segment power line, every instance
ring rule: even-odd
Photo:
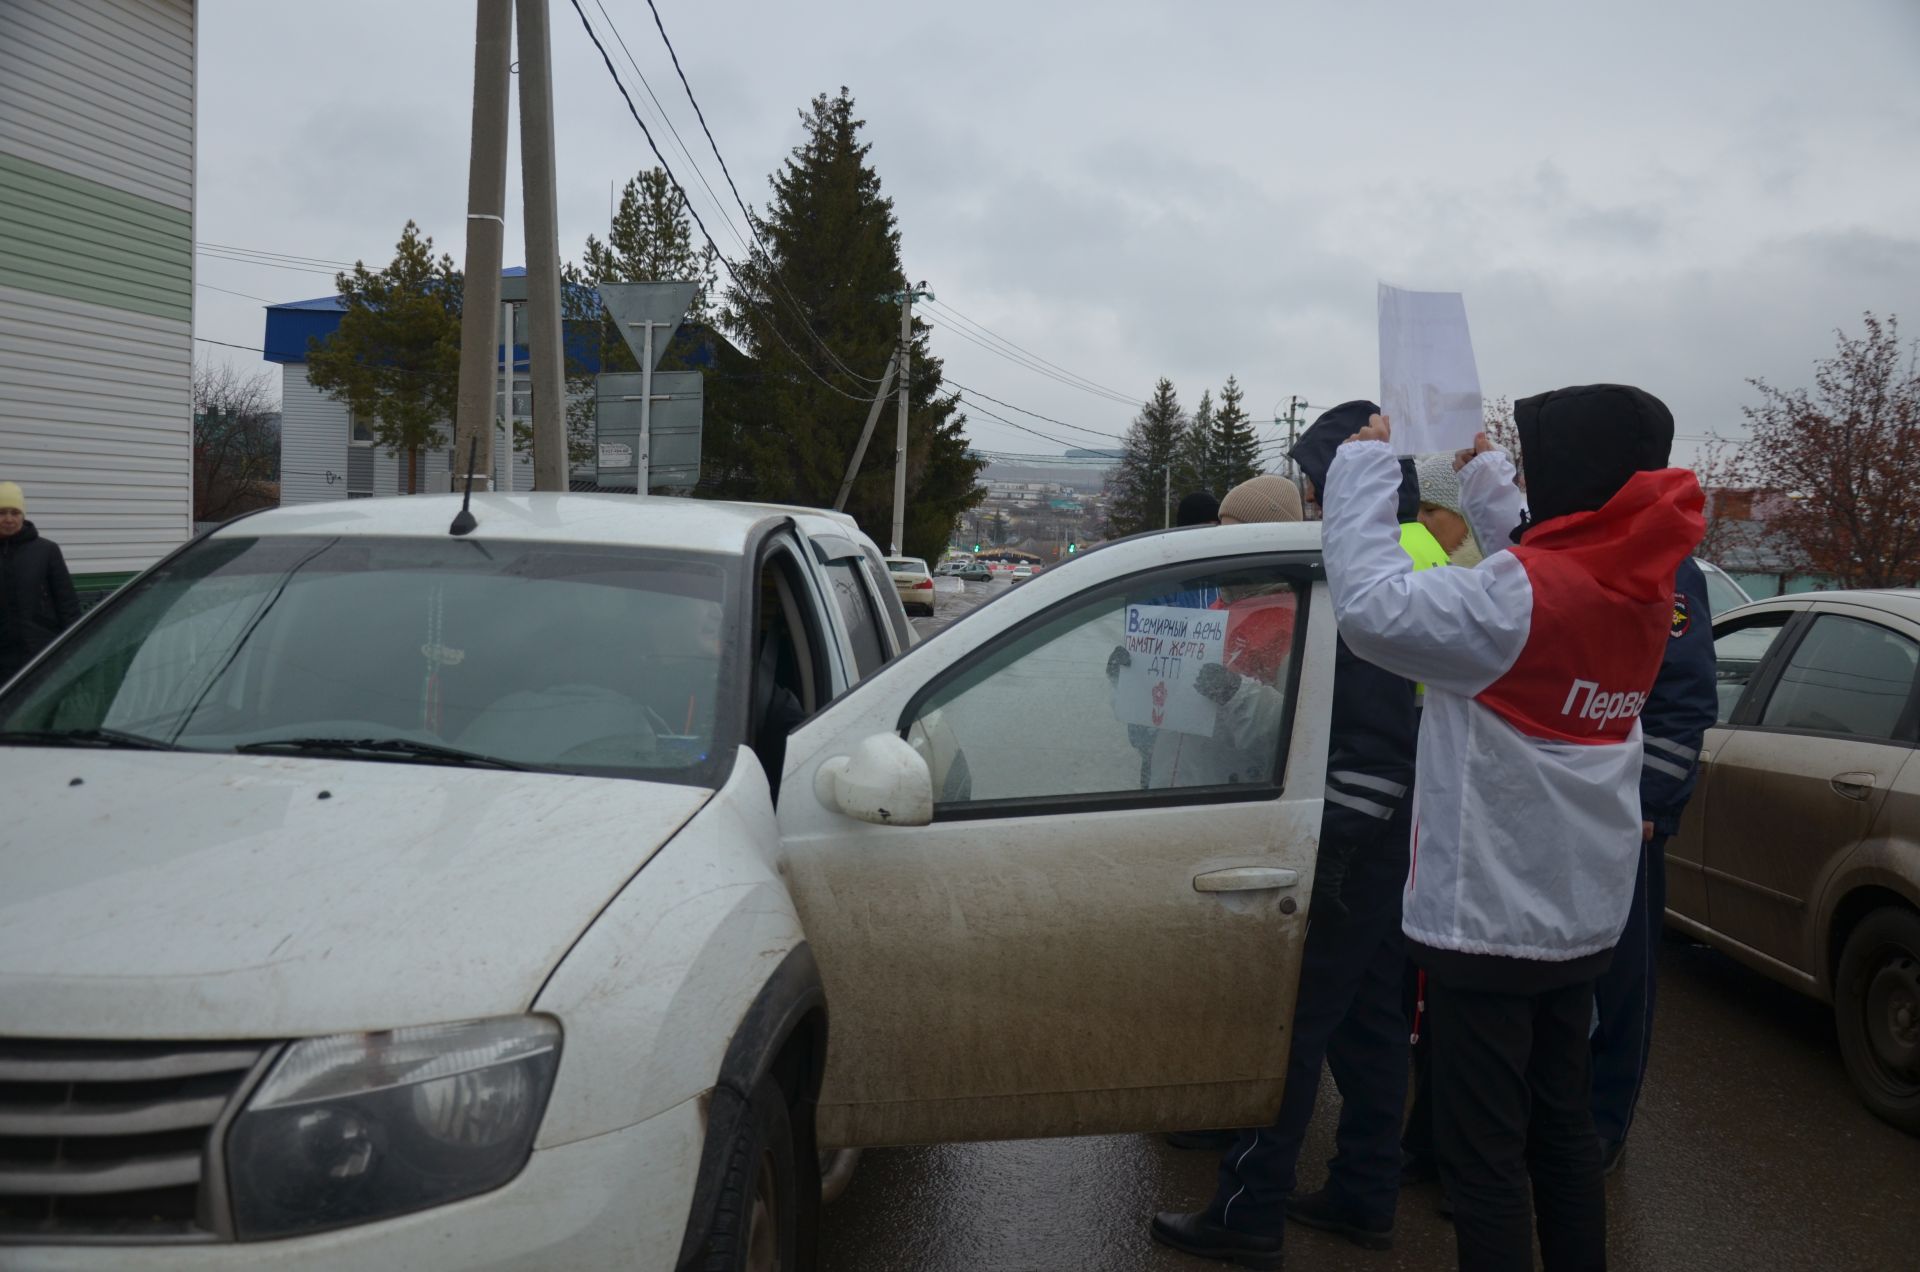
[[[1098,431],[1047,416],[985,394],[948,377],[942,376],[945,383],[974,396],[1043,421],[1109,440],[1124,441],[1124,436]]]
[[[867,377],[852,370],[826,343],[808,322],[803,309],[780,275],[771,253],[760,239],[755,228],[753,215],[741,196],[694,93],[678,59],[677,52],[668,36],[654,0],[647,0],[658,32],[667,49],[674,68],[716,159],[721,167],[724,178],[743,216],[747,231],[760,258],[766,265],[773,287],[787,299],[789,309],[827,356],[843,373],[854,379],[877,385],[883,377]],[[696,173],[718,205],[719,200],[695,163]],[[655,103],[665,118],[666,112],[655,97]],[[732,224],[730,215],[723,212],[731,230]],[[752,252],[743,239],[742,250]],[[605,13],[604,7],[596,0],[596,5]],[[695,162],[689,153],[688,158],[690,165]],[[670,118],[667,125],[672,129]],[[679,140],[676,129],[675,138]]]
[[[696,209],[686,197],[685,188],[674,175],[652,133],[640,115],[610,56],[578,0],[569,0],[600,56],[630,112],[669,181],[679,190],[689,213],[702,235],[713,248],[746,302],[752,304],[752,295],[728,258],[719,248]],[[850,392],[830,382],[790,345],[779,331],[776,323],[767,328],[808,374],[830,390],[851,400],[866,403],[871,401],[870,396]]]
[[[1078,447],[1079,443],[1051,436],[1002,416],[981,406],[975,401],[967,400],[972,410],[999,422],[1005,425],[1064,447]],[[957,401],[962,399],[963,393],[956,391],[955,396]]]
[[[204,288],[243,298],[259,301],[264,304],[272,305],[276,303],[268,300],[266,298],[196,280],[195,284],[196,288]]]
[[[939,329],[945,331],[1045,378],[1100,398],[1135,408],[1140,404],[1129,399],[1125,400],[1098,393],[1052,372],[1037,364],[998,348],[973,335],[965,329],[949,321]]]
[[[959,311],[949,303],[934,301],[935,305],[997,343],[1068,378],[1086,391],[1111,397],[1128,405],[1137,405],[1142,399],[1092,380],[1041,357],[1005,338]]]

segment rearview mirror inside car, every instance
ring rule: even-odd
[[[815,778],[816,794],[823,804],[846,816],[877,825],[920,826],[931,823],[933,808],[932,776],[926,762],[904,739],[892,733],[867,737],[848,755],[829,758],[820,765]]]

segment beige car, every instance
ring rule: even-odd
[[[886,563],[902,605],[909,614],[919,613],[929,617],[934,614],[936,593],[931,572],[923,559],[903,557],[887,557]]]
[[[1920,760],[1920,590],[1804,594],[1779,597],[1734,609],[1714,622],[1720,720],[1704,737],[1700,783],[1668,853],[1667,921],[1783,983],[1833,1005],[1844,1061],[1861,1098],[1878,1117],[1920,1135]]]

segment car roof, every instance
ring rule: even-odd
[[[836,533],[865,540],[853,518],[830,510],[755,503],[738,503],[656,495],[645,498],[624,494],[588,493],[473,494],[472,511],[479,525],[468,538],[666,547],[731,554],[743,554],[755,528],[774,517],[791,517],[807,534]],[[463,495],[400,496],[291,505],[244,517],[214,531],[215,537],[350,535],[447,538],[449,525],[462,504]]]
[[[1853,590],[1817,591],[1789,593],[1758,599],[1736,610],[1729,610],[1729,614],[1772,607],[1787,608],[1804,608],[1810,606],[1827,609],[1862,608],[1879,610],[1920,623],[1920,589],[1861,589]]]

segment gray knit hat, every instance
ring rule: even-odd
[[[1303,512],[1299,490],[1291,480],[1274,474],[1267,474],[1247,480],[1232,488],[1220,503],[1218,513],[1222,519],[1230,517],[1244,523],[1295,522],[1302,520]]]
[[[1442,453],[1422,456],[1415,461],[1420,502],[1448,510],[1465,519],[1458,475],[1454,468],[1454,455]]]

